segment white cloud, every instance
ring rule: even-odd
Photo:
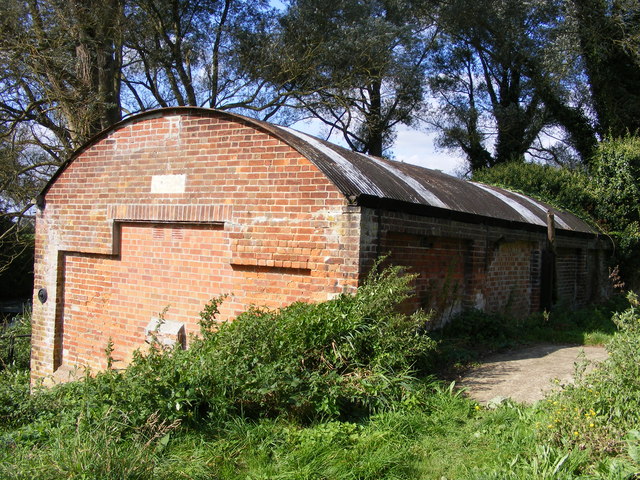
[[[408,127],[402,126],[397,130],[397,137],[393,149],[396,160],[432,169],[439,170],[445,173],[453,174],[464,166],[464,159],[449,152],[436,150],[435,145],[435,134],[412,129]]]

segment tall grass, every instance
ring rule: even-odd
[[[203,335],[189,351],[157,349],[138,357],[126,372],[109,371],[29,396],[26,370],[7,369],[0,380],[0,478],[32,479],[143,479],[147,478],[292,479],[403,479],[424,478],[475,479],[627,479],[639,470],[640,434],[638,428],[640,325],[637,302],[632,296],[632,307],[613,317],[619,329],[610,343],[611,360],[593,374],[582,376],[579,383],[532,407],[506,402],[492,409],[476,404],[450,383],[443,383],[426,374],[432,371],[434,354],[444,348],[425,334],[425,315],[403,316],[392,308],[409,293],[410,279],[396,269],[376,273],[358,294],[315,305],[297,304],[279,311],[251,310],[231,324],[215,324],[216,301],[203,311]],[[448,341],[465,346],[493,329],[518,332],[518,324],[504,318],[504,325],[486,325],[493,320],[475,313],[450,326]],[[530,319],[519,326],[541,325],[534,339],[552,333],[557,325],[571,324],[586,331],[597,331],[607,313],[597,309],[574,318],[570,314]],[[500,337],[495,349],[519,335]]]

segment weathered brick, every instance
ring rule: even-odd
[[[346,201],[328,180],[320,175],[322,189],[309,189],[301,178],[319,178],[314,166],[297,151],[248,125],[210,116],[172,115],[128,124],[81,152],[48,190],[46,210],[38,213],[36,288],[46,288],[50,295],[46,304],[34,303],[34,330],[33,379],[51,375],[61,367],[79,363],[99,369],[107,366],[104,350],[110,338],[114,341],[114,357],[125,365],[136,348],[144,348],[144,327],[167,306],[166,318],[184,323],[188,333],[197,333],[198,313],[211,297],[233,292],[233,300],[222,305],[222,318],[230,318],[254,302],[277,308],[293,299],[324,300],[331,294],[355,287],[355,282],[334,268],[331,277],[310,276],[309,265],[323,264],[323,257],[335,257],[339,253],[324,247],[310,251],[316,243],[329,244],[315,225],[327,222],[326,216],[338,217]],[[150,193],[152,176],[186,174],[184,192]],[[286,209],[304,191],[308,205],[293,212]],[[168,138],[182,122],[180,143]]]
[[[210,298],[227,293],[232,295],[221,306],[221,318],[232,318],[252,303],[276,308],[297,300],[320,301],[345,291],[354,291],[378,256],[391,252],[390,261],[408,266],[418,277],[415,282],[416,297],[407,304],[407,308],[435,309],[440,320],[466,307],[524,315],[540,307],[541,254],[546,236],[544,230],[533,232],[351,205],[333,183],[307,157],[264,129],[225,113],[168,110],[154,118],[134,117],[79,153],[46,191],[46,208],[37,214],[35,289],[46,288],[50,297],[44,305],[34,297],[32,373],[34,379],[66,371],[77,363],[99,369],[107,366],[104,350],[110,338],[114,343],[113,357],[124,367],[136,348],[145,348],[145,329],[151,319],[165,311],[166,319],[183,323],[188,334],[198,332],[198,313]],[[604,258],[589,239],[558,236],[558,294],[567,301],[580,304],[595,296],[601,284],[591,279],[604,269]]]

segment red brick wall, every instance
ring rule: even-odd
[[[536,258],[532,258],[532,252],[536,252],[537,246],[534,242],[501,242],[493,248],[493,252],[487,252],[490,258],[483,286],[483,292],[486,300],[485,309],[489,312],[498,312],[510,315],[519,315],[531,313],[533,288],[537,283],[537,279],[532,276],[532,259],[535,263]]]
[[[463,308],[478,308],[524,316],[540,307],[540,253],[546,242],[546,229],[527,230],[517,226],[473,223],[349,205],[342,194],[309,160],[280,140],[242,120],[215,112],[200,113],[188,109],[180,113],[154,113],[128,121],[85,149],[58,177],[46,194],[46,206],[37,216],[35,289],[46,288],[49,298],[44,304],[34,298],[32,373],[34,379],[62,373],[78,364],[104,369],[108,339],[114,340],[113,356],[123,367],[137,348],[145,348],[145,326],[167,307],[165,319],[184,324],[187,334],[197,332],[198,313],[209,299],[224,293],[231,295],[222,306],[221,319],[231,318],[251,304],[279,307],[297,300],[321,301],[345,290],[353,290],[378,256],[391,252],[391,261],[408,266],[418,276],[413,306],[436,310],[440,321]],[[602,291],[600,284],[587,281],[605,265],[601,256],[584,253],[601,248],[593,238],[558,235],[560,295],[580,305],[594,296],[583,291]]]
[[[419,275],[416,281],[416,295],[411,306],[435,310],[434,326],[446,321],[452,315],[463,309],[476,308],[487,311],[523,317],[540,309],[541,250],[546,247],[546,231],[494,225],[487,223],[469,223],[448,219],[363,208],[362,218],[361,259],[363,271],[367,270],[378,255],[390,253],[391,262],[409,267],[409,271]],[[594,252],[603,247],[593,238],[558,235],[557,240],[559,246],[558,275],[562,283],[558,289],[560,298],[572,297],[572,305],[580,305],[601,298],[604,263],[584,261],[586,254],[580,252],[591,251],[590,258],[595,256]],[[585,279],[595,279],[594,284],[583,288],[577,286],[588,283]]]
[[[419,235],[390,231],[385,234],[383,241],[383,251],[392,253],[390,260],[394,263],[409,266],[411,273],[418,275],[415,282],[415,298],[410,303],[414,309],[421,308],[427,311],[445,312],[449,314],[461,311],[463,307],[465,288],[465,282],[469,274],[468,268],[470,249],[470,242],[463,239]]]
[[[46,207],[37,216],[36,290],[46,288],[50,297],[44,305],[34,300],[33,377],[38,378],[81,364],[103,369],[105,365],[105,348],[110,337],[116,346],[112,356],[124,365],[135,348],[144,347],[144,327],[167,306],[166,319],[184,323],[188,334],[196,332],[198,313],[209,298],[226,293],[231,295],[222,307],[222,318],[232,317],[252,302],[278,308],[295,300],[323,300],[346,289],[354,289],[358,278],[359,212],[349,210],[342,195],[313,164],[294,149],[250,125],[217,113],[199,114],[189,113],[146,116],[125,124],[83,151],[58,177],[46,194]],[[170,185],[158,187],[154,182],[169,179]]]

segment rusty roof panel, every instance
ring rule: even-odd
[[[305,155],[348,197],[363,195],[416,204],[490,218],[547,227],[547,211],[555,213],[556,229],[588,233],[596,233],[587,223],[570,213],[558,210],[545,203],[532,199],[521,194],[492,186],[464,180],[433,170],[418,166],[357,153],[292,129],[266,124],[268,130]]]

